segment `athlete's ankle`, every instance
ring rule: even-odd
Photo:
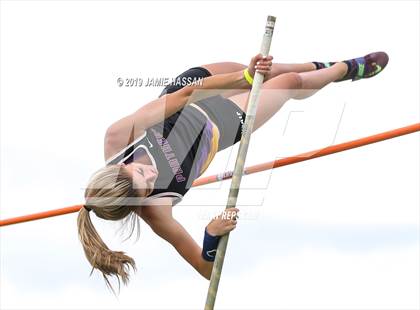
[[[312,62],[312,63],[315,67],[315,70],[318,70],[328,68],[334,65],[336,63],[334,62],[314,62],[316,61]]]

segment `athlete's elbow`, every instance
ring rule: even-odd
[[[123,143],[126,139],[123,139],[123,137],[121,137],[121,133],[119,133],[116,129],[111,126],[107,130],[104,137],[104,150],[105,160],[106,160],[111,156],[118,152],[124,145],[128,145]]]
[[[211,276],[212,269],[208,270],[202,270],[198,272],[205,278],[205,279],[210,280]]]
[[[211,273],[207,274],[202,276],[204,277],[204,278],[210,281],[211,277]]]
[[[202,276],[208,280],[210,280],[213,267],[213,262],[209,262],[200,257],[201,259],[201,263],[198,271]]]
[[[105,133],[104,140],[104,144],[105,148],[111,148],[116,144],[117,138],[117,132],[113,126],[109,126]]]

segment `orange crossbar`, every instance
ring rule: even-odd
[[[420,122],[412,125],[385,132],[351,141],[338,144],[293,156],[272,161],[248,167],[244,169],[244,174],[251,174],[300,162],[340,152],[359,147],[374,143],[420,131]],[[20,223],[46,218],[72,213],[79,211],[83,204],[80,204],[64,208],[58,209],[2,220],[0,220],[0,227]],[[196,180],[192,186],[199,186],[232,178],[233,171],[230,171],[220,174],[201,178]]]

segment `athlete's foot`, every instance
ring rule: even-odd
[[[384,52],[374,52],[376,53],[371,53],[363,57],[342,61],[348,66],[347,72],[342,78],[335,81],[336,82],[344,81],[350,79],[354,81],[361,79],[370,78],[378,74],[383,71],[387,64],[389,59],[388,55]]]

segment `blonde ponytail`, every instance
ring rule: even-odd
[[[133,201],[138,198],[134,190],[131,177],[123,167],[114,165],[116,166],[108,166],[100,170],[93,175],[85,192],[86,202],[86,206],[96,215],[101,218],[114,221],[123,220],[123,225],[130,221],[131,227],[130,237],[137,225],[137,239],[138,241],[140,231],[139,218],[135,211],[137,207],[132,204],[127,204],[127,201]],[[85,255],[92,267],[91,275],[95,268],[101,271],[108,287],[116,294],[108,278],[110,276],[116,276],[118,280],[119,289],[121,280],[127,286],[129,279],[129,267],[136,271],[136,265],[134,260],[121,251],[114,251],[110,250],[100,237],[91,220],[90,213],[87,208],[81,208],[77,218],[78,233]]]

